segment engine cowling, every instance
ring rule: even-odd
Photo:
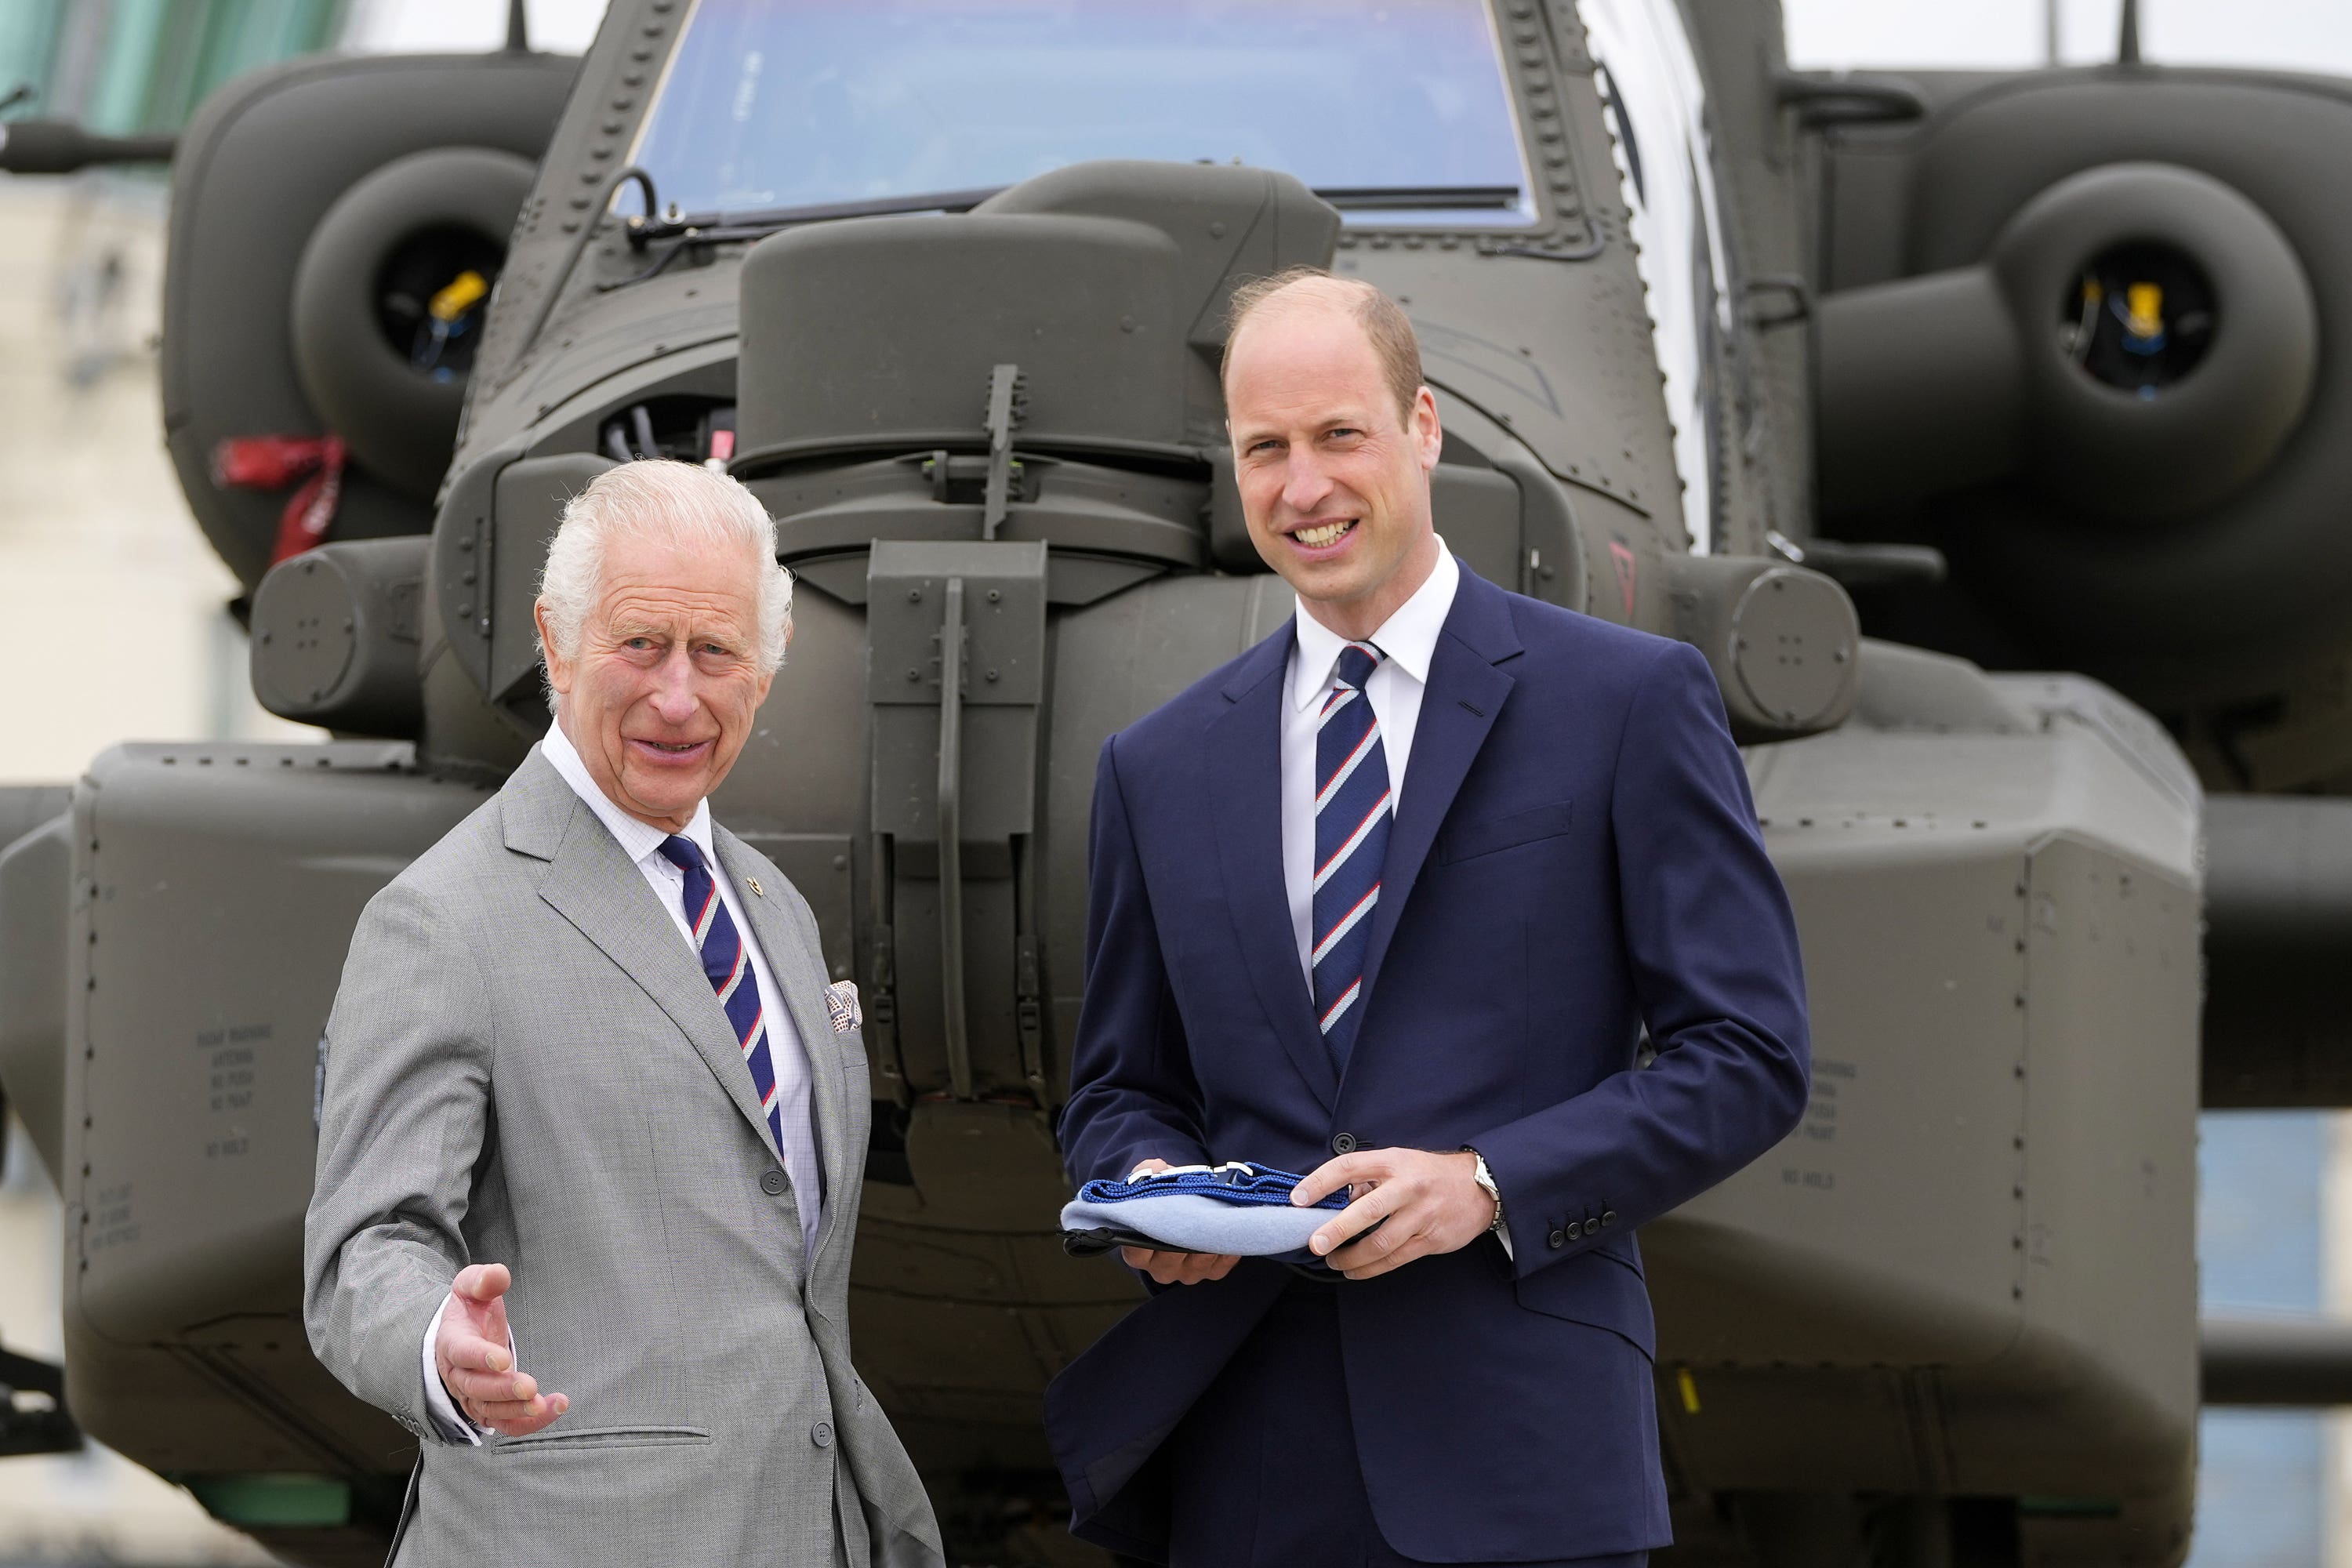
[[[215,548],[249,592],[270,564],[289,490],[222,484],[215,461],[223,441],[257,437],[340,437],[350,453],[329,537],[353,540],[429,531],[434,496],[455,440],[471,353],[512,228],[577,68],[572,58],[510,51],[464,57],[313,57],[255,71],[211,97],[191,122],[176,155],[168,245],[161,372],[168,445],[190,506]]]

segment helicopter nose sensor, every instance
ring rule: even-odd
[[[321,502],[296,543],[422,534],[428,530],[511,236],[578,65],[567,57],[509,50],[485,56],[316,57],[263,68],[208,100],[180,138],[173,163],[160,373],[168,447],[196,521],[248,595],[289,543],[289,518],[310,497]]]
[[[2213,290],[2201,268],[2182,249],[2164,244],[2130,243],[2108,247],[2088,261],[2058,302],[2058,340],[2061,352],[2097,383],[2148,400],[2193,372],[2211,344],[2217,325]]]
[[[447,463],[488,293],[504,260],[505,240],[534,178],[532,163],[512,153],[478,147],[442,147],[396,159],[355,183],[322,216],[297,263],[292,300],[292,346],[301,387],[326,424],[350,445],[355,458],[387,482],[415,496],[430,499]]]

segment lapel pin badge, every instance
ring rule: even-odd
[[[757,897],[764,897],[764,891],[759,879],[754,877],[747,877],[746,880],[751,891]]]

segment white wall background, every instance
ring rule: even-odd
[[[237,584],[192,524],[163,446],[152,340],[159,325],[163,206],[161,187],[135,178],[0,179],[0,625],[16,677],[9,722],[0,725],[0,783],[69,783],[98,752],[125,739],[242,735],[299,739],[319,733],[270,718],[250,700],[243,640],[225,609]],[[271,1561],[245,1537],[215,1523],[180,1489],[94,1444],[85,1454],[0,1461],[0,1561],[258,1564]],[[53,1360],[60,1353],[60,1239],[57,1196],[19,1130],[0,1166],[0,1344]]]

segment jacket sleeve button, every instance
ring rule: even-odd
[[[1583,1234],[1588,1237],[1597,1235],[1601,1228],[1601,1221],[1596,1218],[1589,1218],[1583,1221],[1582,1229]]]
[[[1605,1227],[1613,1226],[1619,1216],[1614,1210],[1605,1210],[1601,1216],[1601,1225]]]
[[[1358,1141],[1352,1133],[1343,1131],[1333,1135],[1329,1146],[1334,1154],[1343,1155],[1353,1152],[1358,1145]]]
[[[761,1190],[772,1196],[780,1195],[785,1189],[787,1184],[784,1174],[781,1170],[772,1169],[762,1174],[760,1181]]]
[[[1568,1244],[1569,1233],[1563,1228],[1554,1228],[1549,1234],[1547,1239],[1549,1247],[1553,1249],[1560,1249]]]

